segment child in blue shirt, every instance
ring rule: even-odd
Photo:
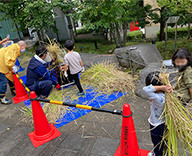
[[[151,131],[150,130],[151,136],[151,138],[154,145],[154,150],[155,156],[163,156],[163,150],[164,144],[162,143],[161,145],[162,138],[164,133],[165,125],[165,121],[163,113],[164,108],[165,98],[164,92],[173,92],[172,89],[171,85],[167,85],[167,86],[162,84],[159,79],[159,72],[156,71],[156,72],[149,73],[147,77],[146,78],[146,87],[143,88],[144,92],[146,93],[148,97],[151,101],[150,110],[151,108],[151,113],[149,118],[148,121],[150,123],[150,127]]]

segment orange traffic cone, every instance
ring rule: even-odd
[[[37,101],[31,101],[32,105],[33,118],[34,124],[34,131],[28,134],[29,137],[34,147],[37,147],[50,141],[61,135],[61,134],[53,124],[49,124],[47,119],[39,102]],[[37,97],[34,91],[33,91],[29,93],[32,99],[33,99]]]
[[[122,129],[121,132],[121,139],[120,144],[114,155],[115,156],[147,156],[147,155],[150,151],[145,150],[141,149],[139,149],[139,147],[137,139],[136,133],[132,116],[132,113],[129,104],[124,104],[123,109]]]
[[[13,74],[14,84],[15,85],[16,97],[13,98],[14,103],[16,104],[24,101],[29,99],[29,96],[25,90],[23,86],[16,76],[17,75]]]

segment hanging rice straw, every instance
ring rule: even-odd
[[[48,36],[46,35],[49,41],[49,44],[46,44],[45,46],[48,51],[49,51],[52,58],[56,58],[57,63],[56,61],[57,65],[59,63],[58,60],[58,56],[60,49],[61,48],[57,45],[56,40],[50,40]]]
[[[44,44],[46,48],[49,52],[51,58],[53,59],[53,58],[57,60],[53,63],[53,68],[51,67],[48,68],[52,68],[48,70],[50,71],[54,69],[58,71],[61,80],[62,82],[64,78],[65,80],[64,76],[64,72],[63,74],[62,68],[60,64],[60,63],[64,63],[64,57],[66,53],[66,51],[65,50],[60,48],[61,47],[59,43],[58,43],[56,39],[54,39],[50,40],[48,36],[46,35],[49,42],[49,45],[48,43],[44,43]],[[64,83],[63,81],[62,84]],[[55,66],[56,65],[58,66]]]
[[[126,93],[129,92],[134,93],[134,84],[132,76],[122,71],[119,71],[115,65],[116,64],[111,64],[108,62],[103,62],[103,63],[92,65],[92,67],[87,70],[83,73],[81,78],[81,82],[87,85],[91,85],[93,87],[97,88],[98,91],[102,91],[104,93],[110,94],[114,92],[122,92]]]
[[[187,108],[182,105],[182,101],[181,101],[172,93],[165,93],[165,106],[164,110],[165,118],[165,122],[167,129],[164,134],[164,139],[166,146],[166,148],[165,155],[172,156],[178,156],[183,154],[186,155],[189,153],[192,155],[192,116]],[[160,74],[160,78],[161,82],[165,85],[169,85],[169,74],[165,74],[165,72]]]

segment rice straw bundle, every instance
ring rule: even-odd
[[[184,156],[187,153],[186,148],[191,155],[192,155],[192,116],[188,110],[182,105],[182,103],[174,94],[170,93],[165,93],[165,106],[164,110],[165,118],[165,123],[167,127],[167,129],[164,134],[164,139],[167,146],[166,150],[165,155],[171,156],[175,156],[182,155],[181,153],[181,149],[183,149]],[[160,75],[160,79],[161,81],[164,85],[168,85],[169,83],[169,74],[161,73]]]
[[[60,64],[59,64],[60,62],[64,63],[64,56],[66,53],[64,49],[60,49],[60,44],[56,41],[58,40],[54,39],[50,40],[48,36],[46,35],[49,42],[49,43],[50,44],[46,43],[45,44],[46,49],[49,51],[50,56],[53,60],[54,57],[56,59],[50,67],[49,65],[49,71],[52,71],[53,69],[56,71],[54,71],[57,76],[60,77],[60,78],[62,82],[61,82],[62,84],[60,85],[64,84],[63,79],[65,79],[64,74],[62,70],[62,68]]]
[[[122,92],[126,93],[131,91],[133,94],[134,90],[134,85],[132,76],[124,72],[118,70],[115,64],[109,64],[109,62],[103,62],[103,63],[92,65],[92,67],[87,70],[82,74],[81,81],[83,84],[90,85],[93,87],[96,87],[98,90],[103,92],[104,93],[110,94],[114,92]]]
[[[56,39],[50,40],[48,36],[46,35],[48,39],[49,43],[50,44],[45,44],[46,49],[48,50],[51,56],[51,58],[56,58],[56,62],[54,63],[59,64],[61,58],[59,57],[59,53],[62,52],[66,53],[65,52],[65,49],[63,52],[61,48],[60,50],[60,46]]]

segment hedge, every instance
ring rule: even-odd
[[[92,32],[91,30],[86,28],[87,27],[83,27],[81,28],[76,30],[77,34],[88,34]]]
[[[188,36],[188,27],[183,27],[181,28],[177,28],[177,38],[187,38]],[[167,34],[167,38],[170,39],[175,39],[175,28],[168,28]],[[157,34],[158,39],[160,39],[160,30]],[[190,32],[192,35],[192,27],[190,27]],[[166,31],[166,29],[164,29],[164,34]]]
[[[138,30],[136,31],[128,32],[126,36],[127,40],[141,40],[143,36],[143,35],[142,31]]]

